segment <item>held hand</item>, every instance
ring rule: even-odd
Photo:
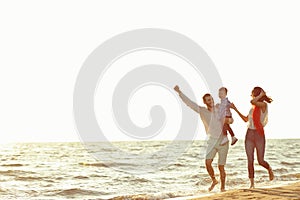
[[[234,109],[244,122],[247,122],[248,120],[248,116],[244,116],[244,115],[240,113],[234,104],[235,103],[231,103],[230,108],[233,109]]]
[[[174,88],[174,90],[178,93],[180,93],[180,90],[178,85],[177,84]]]
[[[236,110],[237,110],[236,105],[235,107],[234,103],[231,103],[230,108]]]

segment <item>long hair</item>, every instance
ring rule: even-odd
[[[264,91],[263,90],[262,88],[257,86],[258,87],[254,87],[254,89],[252,91],[253,96],[256,97],[262,92],[260,91]],[[263,102],[271,103],[273,100],[273,99],[266,95],[265,95],[258,100],[258,101]]]
[[[253,122],[255,127],[257,131],[260,135],[264,135],[264,128],[261,122],[261,117],[260,119],[261,114],[261,110],[258,106],[254,106],[253,112],[252,114],[253,118]],[[255,98],[256,97],[264,90],[260,87],[254,87],[254,89],[252,90],[252,94]],[[263,102],[271,103],[273,100],[271,98],[266,95],[265,95],[258,100],[258,101]]]

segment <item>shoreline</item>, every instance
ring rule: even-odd
[[[187,199],[192,200],[209,200],[230,199],[265,199],[269,200],[294,199],[300,199],[300,181],[293,183],[287,185],[270,187],[265,187],[250,189],[239,189],[229,190],[225,192],[222,192],[214,194],[196,197],[190,197]]]
[[[229,190],[224,192],[210,193],[188,196],[175,197],[171,198],[166,198],[144,194],[129,195],[112,197],[107,200],[149,200],[154,199],[177,200],[222,200],[243,199],[250,200],[255,199],[278,200],[287,199],[300,200],[300,181],[296,182],[292,182],[285,185],[279,185],[263,187],[260,187],[252,189],[245,188],[235,189]]]

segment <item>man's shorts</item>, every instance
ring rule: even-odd
[[[218,138],[220,139],[214,138],[209,138],[207,142],[206,157],[206,159],[211,159],[212,161],[217,153],[218,153],[218,165],[225,165],[226,163],[227,156],[229,148],[229,142],[223,145],[220,145],[221,141],[222,141],[223,137]],[[227,137],[226,135],[225,137]]]

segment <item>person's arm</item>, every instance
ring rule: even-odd
[[[195,103],[196,102],[191,101],[188,97],[184,95],[177,85],[174,88],[174,89],[179,95],[183,102],[193,110],[198,113],[200,113],[200,106]]]
[[[248,121],[248,116],[245,116],[242,114],[240,112],[232,102],[231,104],[231,108],[237,112],[237,113],[245,123],[246,122]]]
[[[260,94],[256,97],[254,98],[250,101],[252,105],[253,105],[257,106],[261,108],[264,113],[266,109],[266,103],[264,102],[260,102],[259,99],[261,99],[264,95],[265,97],[265,92],[262,90]]]

